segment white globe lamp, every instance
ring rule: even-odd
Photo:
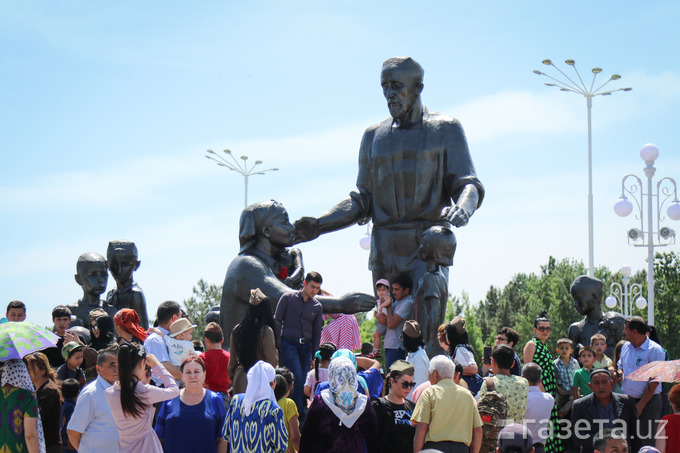
[[[625,196],[621,196],[617,201],[614,206],[614,210],[617,215],[621,217],[626,217],[633,211],[633,205]]]
[[[647,165],[652,165],[659,155],[659,151],[657,146],[653,144],[646,144],[641,148],[640,153],[640,157],[644,160]]]
[[[605,299],[605,303],[608,308],[614,308],[617,304],[617,300],[612,294]]]
[[[639,309],[644,309],[647,305],[647,300],[643,297],[638,297],[640,298],[636,299],[636,307]]]
[[[676,200],[671,203],[668,208],[667,211],[668,216],[673,220],[680,220],[680,202]]]

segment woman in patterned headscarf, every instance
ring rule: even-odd
[[[283,411],[277,404],[274,392],[276,374],[274,368],[268,363],[260,360],[251,367],[247,374],[247,385],[245,394],[237,394],[232,399],[223,428],[223,438],[229,443],[231,452],[256,453],[284,453],[288,446],[288,434],[285,423]]]
[[[45,443],[39,411],[33,385],[27,368],[22,360],[9,360],[4,366],[2,372],[0,399],[0,417],[4,422],[0,424],[0,445],[7,447],[11,451],[27,451],[31,453],[45,452]]]
[[[315,397],[310,407],[303,425],[300,452],[325,452],[329,451],[354,453],[359,452],[371,452],[379,450],[377,419],[373,408],[368,402],[368,397],[357,392],[357,375],[355,366],[349,358],[339,357],[331,361],[329,368],[329,388],[321,391],[319,395]]]

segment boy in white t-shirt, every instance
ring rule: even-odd
[[[182,362],[186,357],[195,352],[192,341],[191,342],[193,330],[197,326],[193,324],[186,318],[181,318],[170,324],[170,334],[165,336],[164,338],[172,364],[176,366],[180,366]]]

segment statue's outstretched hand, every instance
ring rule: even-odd
[[[295,229],[295,243],[307,242],[315,239],[319,236],[318,225],[318,219],[311,217],[303,217],[298,220],[294,223]]]
[[[349,292],[342,296],[339,301],[340,303],[338,308],[344,313],[350,314],[369,311],[375,307],[375,297],[368,294],[357,292]]]
[[[454,205],[453,206],[447,207],[442,210],[442,217],[450,222],[453,226],[458,227],[466,226],[469,220],[470,216],[464,209],[458,206]]]

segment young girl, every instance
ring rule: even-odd
[[[126,342],[119,347],[118,360],[119,381],[105,391],[105,397],[110,408],[119,433],[118,453],[137,452],[162,453],[161,445],[151,424],[154,413],[153,403],[169,400],[178,396],[180,391],[175,381],[170,374],[152,354],[147,355],[142,345]],[[156,387],[148,384],[151,371],[146,369],[146,365],[150,366],[156,374],[162,381],[165,388]]]
[[[336,350],[336,346],[331,343],[322,343],[319,348],[314,357],[315,361],[315,369],[308,372],[304,388],[305,395],[311,400],[315,392],[316,385],[320,382],[328,381],[328,368],[330,363],[331,357]]]
[[[288,397],[294,385],[294,375],[286,368],[276,368],[276,384],[274,389],[275,397],[284,414],[284,421],[289,434],[287,453],[294,453],[298,451],[300,447],[300,439],[301,437],[299,423],[299,414],[295,402]]]

